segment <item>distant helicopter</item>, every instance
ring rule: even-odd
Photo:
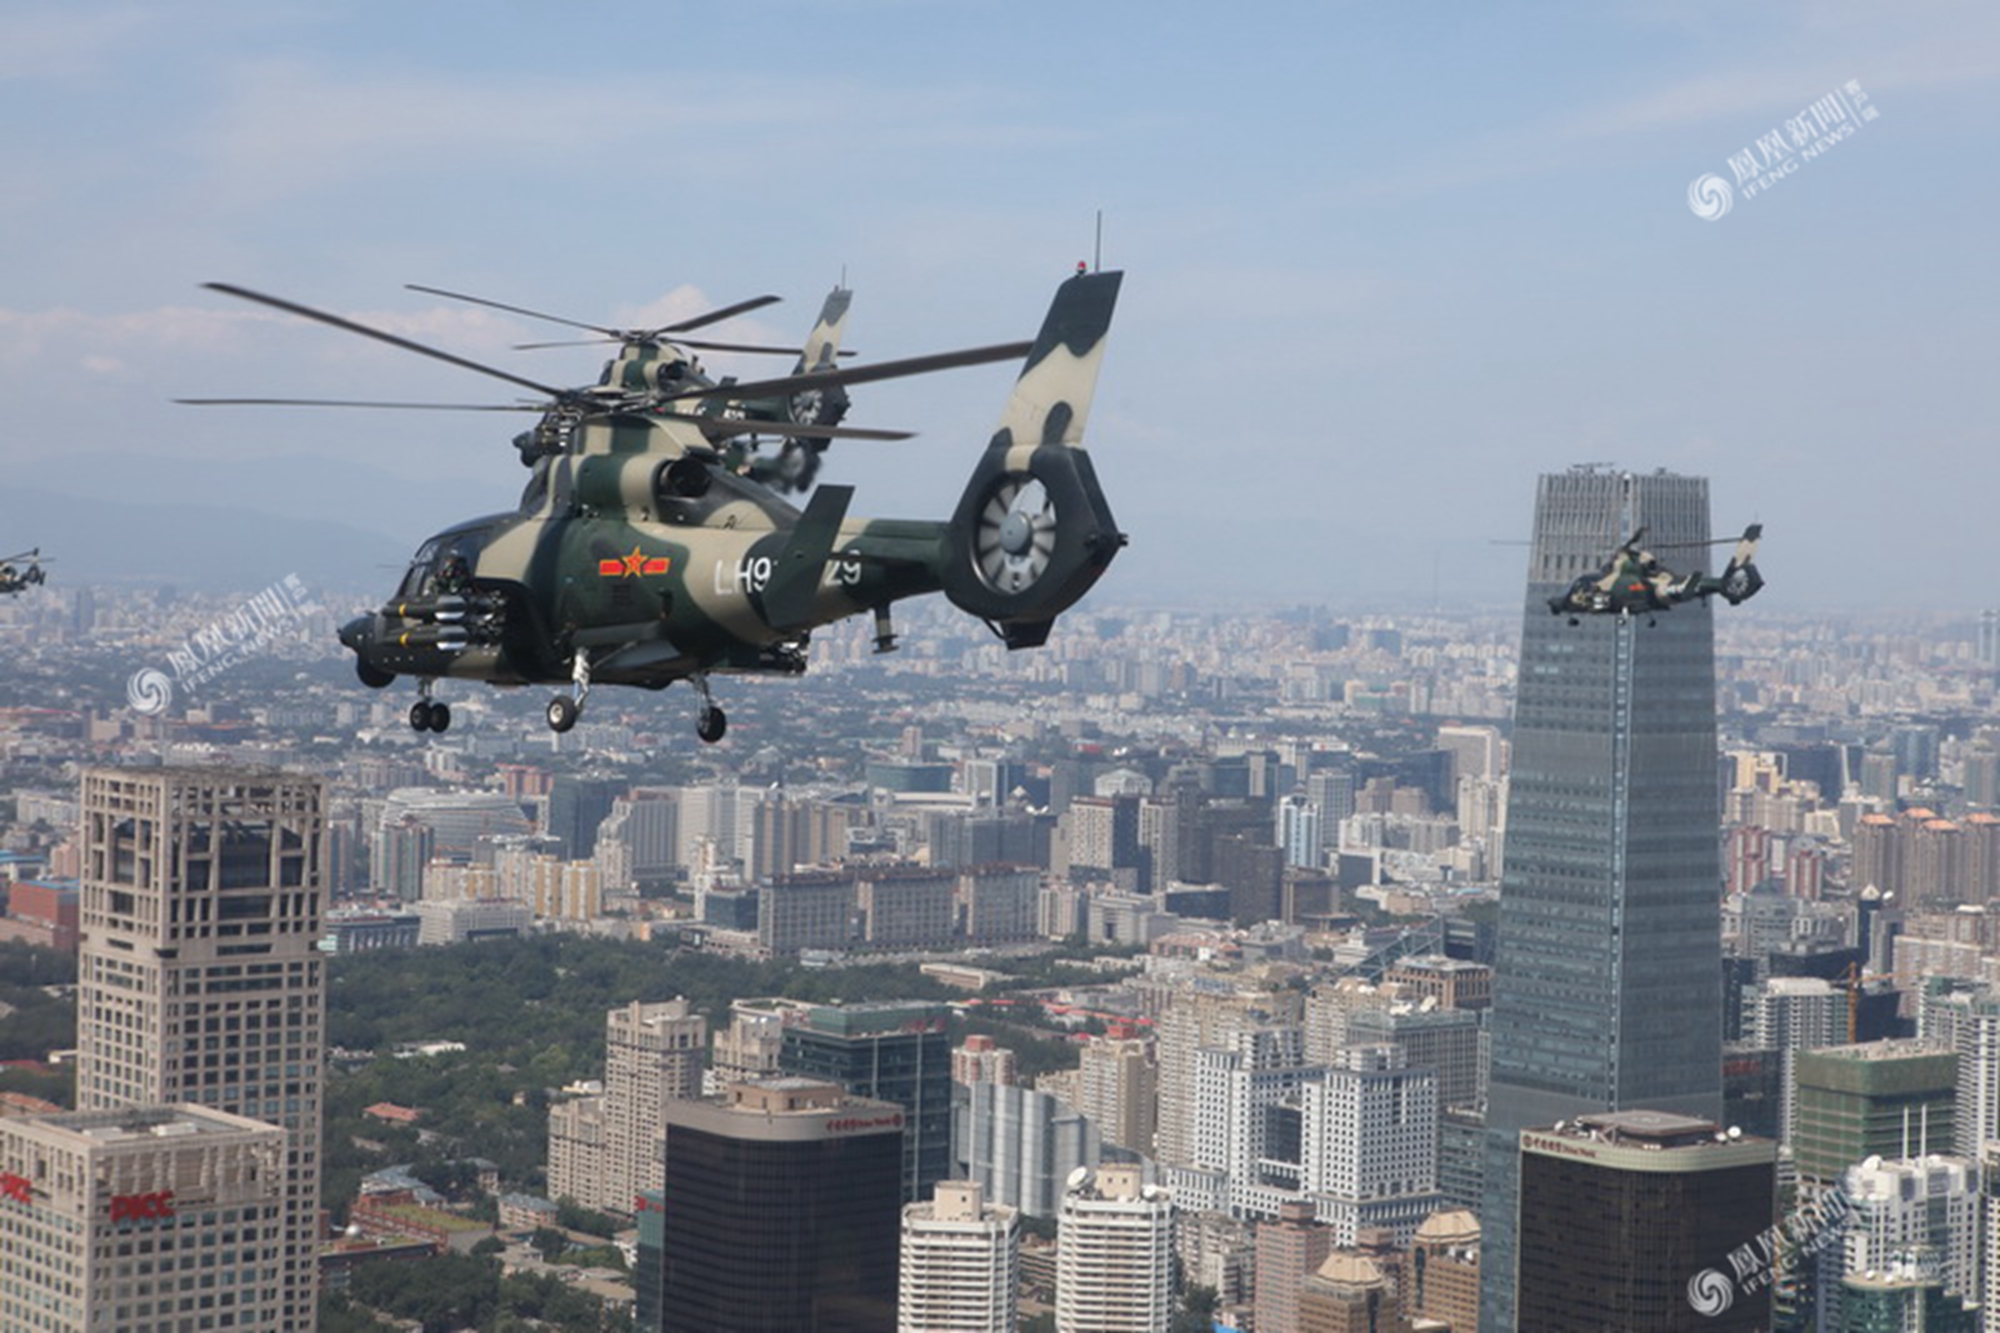
[[[759,297],[663,327],[620,330],[432,286],[408,284],[409,289],[478,304],[590,331],[622,345],[619,355],[607,364],[598,386],[645,394],[698,383],[727,388],[731,380],[709,381],[680,349],[717,350],[738,353],[796,355],[792,376],[833,369],[839,358],[853,355],[840,347],[853,292],[837,285],[824,300],[818,319],[800,349],[669,336],[690,331],[772,303],[777,297]],[[711,399],[699,405],[698,414],[715,425],[703,427],[712,440],[729,440],[725,462],[731,469],[780,490],[802,492],[810,488],[830,438],[908,439],[907,431],[837,430],[851,403],[840,383],[752,400]],[[575,423],[555,408],[539,430],[562,430]],[[778,436],[781,450],[774,459],[759,455],[762,435]],[[519,344],[516,351],[588,344],[571,341]],[[516,442],[527,460],[533,432]]]
[[[39,547],[0,559],[0,595],[18,594],[29,587],[43,584],[45,579]],[[28,561],[25,569],[17,568],[17,562]]]
[[[986,623],[1010,649],[1042,646],[1056,617],[1085,594],[1128,540],[1117,528],[1081,440],[1123,274],[1082,271],[1060,285],[1036,341],[733,384],[709,383],[659,329],[625,344],[596,387],[562,391],[291,302],[216,283],[211,287],[515,383],[545,394],[543,423],[516,444],[533,471],[517,511],[468,520],[423,542],[390,601],[340,628],[363,683],[378,689],[411,675],[420,693],[408,716],[414,730],[445,731],[451,711],[432,691],[439,678],[568,685],[547,702],[546,723],[559,734],[574,727],[595,683],[662,687],[685,678],[701,693],[696,734],[712,744],[728,725],[709,688],[711,674],[804,672],[813,628],[872,611],[878,652],[893,649],[892,602],[935,591]],[[819,485],[802,512],[760,481],[731,469],[714,444],[755,424],[681,410],[713,402],[801,404],[801,394],[1026,353],[1025,366],[952,515],[948,520],[848,520],[851,486]],[[776,432],[807,440],[883,434],[794,420]]]
[[[1753,561],[1761,536],[1761,524],[1751,524],[1737,540],[1733,556],[1719,577],[1709,577],[1698,571],[1682,576],[1667,568],[1653,552],[1642,546],[1646,530],[1642,527],[1617,549],[1596,573],[1579,576],[1564,592],[1548,599],[1552,614],[1568,614],[1575,625],[1583,614],[1628,616],[1668,610],[1683,603],[1719,595],[1735,606],[1755,595],[1765,584]],[[1726,544],[1731,538],[1705,543],[1680,543],[1658,548],[1664,550]]]

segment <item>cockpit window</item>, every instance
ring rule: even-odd
[[[552,460],[545,455],[534,462],[530,478],[525,487],[520,500],[519,511],[525,516],[536,514],[541,510],[547,498],[549,487],[549,477]]]
[[[441,544],[440,539],[434,538],[425,542],[412,558],[408,569],[398,589],[397,597],[408,598],[426,595]]]

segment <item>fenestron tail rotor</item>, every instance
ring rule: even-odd
[[[979,516],[979,527],[974,546],[974,561],[987,587],[1004,594],[1017,594],[1031,589],[1047,570],[1055,549],[1058,518],[1053,498],[1042,481],[1028,473],[1007,473],[992,483]]]

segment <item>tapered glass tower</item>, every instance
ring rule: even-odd
[[[1719,809],[1712,616],[1706,603],[1691,602],[1654,615],[1555,615],[1548,602],[1643,526],[1646,545],[1678,572],[1706,564],[1707,550],[1666,548],[1709,540],[1707,480],[1665,473],[1631,474],[1589,465],[1539,479],[1516,706],[1492,1025],[1481,1329],[1494,1333],[1514,1330],[1519,1130],[1597,1111],[1644,1109],[1721,1119],[1721,1030]]]

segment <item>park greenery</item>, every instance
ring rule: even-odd
[[[547,1107],[562,1087],[604,1076],[605,1013],[623,1004],[684,998],[716,1028],[727,1023],[732,1000],[777,995],[819,1003],[964,998],[909,964],[868,963],[824,968],[743,960],[651,943],[554,934],[485,940],[442,948],[347,955],[331,960],[327,1044],[333,1053],[326,1088],[323,1199],[340,1218],[364,1174],[387,1165],[412,1164],[421,1176],[455,1159],[478,1156],[495,1162],[508,1188],[537,1192],[545,1175]],[[982,1031],[1015,1051],[1027,1076],[1076,1064],[1074,1044],[1042,1022],[1039,1010],[1027,1005],[1008,1012],[984,1011],[957,1019],[955,1038]],[[1020,985],[1083,984],[1104,979],[1076,957],[1057,955],[1008,966]],[[365,1115],[366,1108],[385,1102],[422,1111],[415,1125],[386,1124]],[[465,1050],[396,1058],[399,1043],[462,1042]]]

